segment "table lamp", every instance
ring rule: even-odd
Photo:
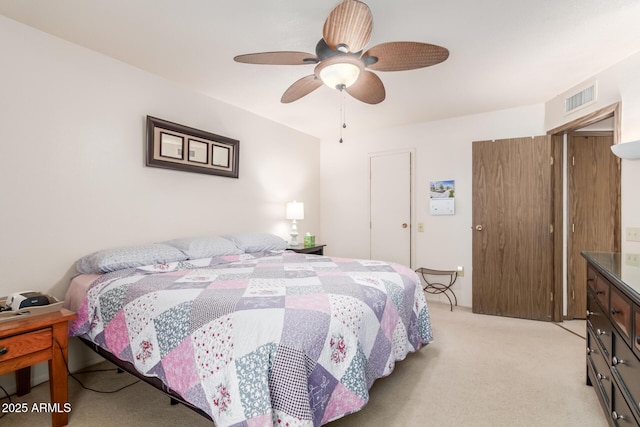
[[[299,244],[297,240],[298,233],[297,229],[297,225],[296,220],[304,220],[304,203],[300,202],[293,201],[286,204],[286,219],[292,220],[292,226],[290,234],[291,238],[290,245],[293,246],[298,246]]]

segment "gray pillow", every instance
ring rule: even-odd
[[[242,233],[238,234],[226,235],[224,237],[232,242],[241,250],[245,253],[251,253],[269,251],[281,251],[286,250],[288,246],[288,242],[278,236],[266,233]]]
[[[178,249],[188,256],[188,259],[197,259],[228,255],[242,254],[244,252],[234,245],[231,241],[221,237],[198,237],[194,238],[190,238],[174,239],[163,243]]]
[[[162,244],[148,244],[135,246],[111,248],[95,252],[79,259],[76,263],[76,268],[80,273],[89,274],[98,274],[110,272],[123,269],[187,260],[187,255],[178,249],[168,245]]]

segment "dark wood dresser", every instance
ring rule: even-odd
[[[640,267],[627,264],[625,254],[605,252],[582,252],[583,257],[587,260],[587,330],[586,383],[593,386],[611,426],[640,426]]]

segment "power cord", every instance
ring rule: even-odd
[[[82,388],[87,390],[92,391],[97,393],[108,394],[116,393],[134,385],[141,381],[137,380],[131,383],[114,390],[100,390],[89,387],[83,384],[81,380],[74,375],[89,373],[100,372],[119,371],[119,368],[99,369],[90,370],[79,372],[77,372],[74,374],[70,372],[68,364],[61,346],[57,339],[54,336],[54,340],[61,354],[67,370],[69,376],[79,383]]]

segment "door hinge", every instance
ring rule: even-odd
[[[575,292],[573,289],[572,294],[572,298],[575,302]]]
[[[550,301],[553,301],[554,299],[554,297],[553,292],[550,292]]]
[[[553,167],[554,163],[554,158],[552,155],[550,158],[550,165],[552,165]]]
[[[553,234],[554,230],[554,228],[553,224],[550,224],[549,227],[549,233],[552,234]]]
[[[575,156],[572,156],[572,166],[575,166]]]
[[[575,224],[572,224],[572,233],[575,233]]]

